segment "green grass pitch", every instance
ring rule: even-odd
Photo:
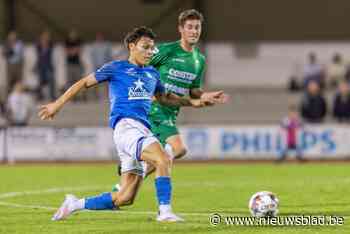
[[[176,213],[181,214],[185,219],[185,223],[159,223],[155,221],[157,207],[153,182],[151,177],[146,180],[133,206],[123,208],[123,212],[113,211],[96,211],[75,213],[66,220],[54,223],[50,219],[55,210],[61,203],[65,193],[72,193],[80,197],[98,194],[102,192],[109,191],[118,178],[115,174],[115,165],[107,164],[28,165],[0,166],[0,233],[128,233],[271,233],[350,233],[350,225],[348,221],[350,214],[350,173],[349,164],[334,163],[330,164],[287,164],[277,165],[267,164],[176,164],[173,173],[173,207]],[[345,224],[340,226],[229,226],[222,224],[214,227],[209,224],[209,214],[218,213],[235,216],[249,216],[247,205],[250,197],[254,192],[268,190],[275,192],[280,200],[280,215],[336,215],[345,217]]]

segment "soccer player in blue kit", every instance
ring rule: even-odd
[[[183,219],[173,213],[171,206],[172,186],[170,176],[170,160],[158,140],[151,132],[148,118],[153,96],[162,104],[176,106],[186,106],[201,107],[221,101],[219,96],[215,94],[204,99],[192,99],[165,92],[164,88],[159,79],[159,73],[151,66],[146,66],[152,57],[154,49],[154,40],[155,36],[151,29],[144,27],[139,27],[128,33],[125,39],[125,43],[129,51],[129,60],[113,61],[104,65],[94,73],[83,78],[74,84],[60,97],[56,101],[40,107],[39,116],[42,120],[52,119],[64,105],[81,91],[103,82],[109,82],[110,116],[110,127],[114,129],[113,136],[120,160],[122,173],[121,180],[122,187],[119,191],[103,193],[97,196],[79,199],[73,195],[67,194],[61,206],[51,219],[58,220],[64,219],[74,212],[85,209],[90,210],[112,210],[124,205],[132,205],[143,179],[143,168],[141,162],[144,161],[156,167],[155,189],[159,207],[157,221],[165,221],[172,222],[183,221]]]

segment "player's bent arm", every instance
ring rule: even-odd
[[[40,107],[39,116],[42,120],[50,119],[54,119],[53,118],[63,106],[63,105],[74,97],[82,90],[84,90],[93,86],[97,84],[98,82],[95,77],[93,73],[81,79],[75,83],[62,95],[54,102],[44,105]]]
[[[201,98],[201,97],[204,92],[201,88],[193,88],[191,89],[190,90],[190,97],[194,99],[198,99]]]
[[[94,74],[91,74],[81,79],[72,85],[62,96],[58,98],[55,102],[56,103],[58,108],[61,109],[62,106],[67,102],[77,95],[81,90],[84,90],[89,88],[97,84],[98,82],[95,77]]]
[[[207,97],[205,92],[200,88],[192,88],[189,93],[191,98],[196,99],[200,99],[201,97],[204,102],[206,106],[210,106],[214,105],[214,102],[213,101],[209,101]]]
[[[206,92],[199,88],[194,88],[190,89],[190,97],[194,99],[201,99],[203,103],[207,106],[211,106],[217,104],[222,104],[226,103],[229,99],[229,95],[225,94],[223,90],[217,91]]]
[[[187,106],[198,107],[202,107],[204,106],[203,102],[199,99],[192,99],[184,97],[181,97],[173,93],[169,93],[171,92],[167,93],[157,93],[155,96],[158,102],[164,105],[173,106]]]
[[[94,74],[91,74],[81,79],[75,83],[61,96],[55,101],[56,104],[59,109],[67,102],[77,95],[81,90],[84,90],[93,86],[97,84],[98,82],[95,77]]]

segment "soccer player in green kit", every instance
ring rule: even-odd
[[[226,103],[228,96],[223,91],[205,92],[201,89],[202,79],[205,68],[205,59],[204,55],[200,53],[199,48],[195,46],[198,43],[201,33],[203,18],[202,14],[196,10],[191,9],[183,11],[179,16],[178,21],[178,27],[181,37],[179,41],[161,44],[157,46],[155,53],[149,64],[155,67],[160,72],[160,80],[168,92],[174,93],[180,96],[189,96],[192,98],[206,100],[206,96],[215,95],[217,99],[215,103],[208,99],[207,106]],[[176,121],[180,108],[178,107],[170,107],[163,105],[155,100],[152,105],[151,111],[149,116],[153,133],[160,141],[171,159],[171,160],[183,157],[186,153],[186,148],[182,140],[176,125]],[[144,163],[144,177],[150,174],[154,171],[154,167],[148,164]],[[113,190],[118,190],[118,183]]]

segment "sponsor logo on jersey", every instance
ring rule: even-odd
[[[169,75],[180,78],[193,81],[192,80],[196,79],[197,75],[189,72],[186,72],[178,70],[172,68],[170,69],[169,70]]]
[[[144,86],[144,82],[142,82],[140,78],[138,80],[134,82],[134,86],[129,88],[128,97],[129,100],[134,100],[138,99],[139,100],[141,99],[146,100],[150,100],[151,98],[150,92],[149,94],[147,91],[148,90],[145,90],[143,86]]]
[[[192,84],[192,81],[191,80],[187,80],[185,79],[179,78],[169,75],[168,74],[168,78],[175,81],[184,83],[188,84]]]
[[[126,71],[127,74],[131,76],[136,76],[137,74],[137,73],[134,68],[128,68]]]
[[[176,86],[176,85],[165,83],[164,86],[165,87],[167,91],[169,91],[180,94],[184,95],[188,95],[189,93],[189,89]]]

